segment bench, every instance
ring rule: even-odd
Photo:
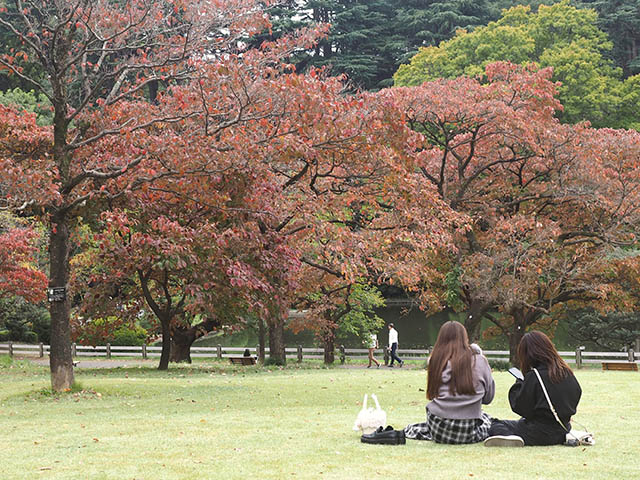
[[[235,365],[255,365],[256,363],[256,358],[251,356],[242,356],[238,357],[229,357],[230,362]]]
[[[638,371],[638,367],[637,363],[633,362],[602,362],[602,366],[603,370],[630,371]]]

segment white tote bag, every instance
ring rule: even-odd
[[[367,408],[368,395],[366,393],[364,396],[363,406],[356,419],[354,425],[353,430],[366,434],[372,433],[379,427],[384,427],[386,424],[386,413],[381,408],[376,395],[372,394],[371,396],[375,402],[376,408],[371,407]]]

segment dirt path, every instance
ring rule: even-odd
[[[125,368],[142,366],[156,368],[158,364],[158,359],[149,359],[145,360],[139,359],[135,359],[89,360],[80,359],[75,362],[75,369],[98,369],[121,368]],[[366,363],[358,364],[349,363],[342,365],[338,363],[333,368],[348,369],[360,369],[367,370]],[[24,357],[22,359],[29,360],[37,365],[49,366],[49,361],[47,357],[42,358]],[[383,371],[392,370],[383,364],[378,369],[374,366],[369,369]],[[405,365],[402,369],[414,369],[418,367],[413,365]],[[393,367],[394,371],[400,369],[399,367]]]
[[[115,360],[79,360],[75,362],[75,369],[89,369],[112,368],[123,368],[139,366],[157,367],[158,360],[154,359],[145,360],[129,359],[117,359]],[[49,362],[48,358],[40,358],[34,359],[30,358],[31,362],[41,365],[48,366]]]

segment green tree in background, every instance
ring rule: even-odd
[[[485,65],[495,61],[504,60],[519,64],[537,62],[541,67],[554,67],[554,80],[560,82],[558,92],[565,111],[560,114],[562,121],[572,123],[588,120],[596,127],[632,127],[638,122],[638,113],[622,108],[624,95],[633,95],[634,79],[623,85],[621,69],[615,67],[608,55],[613,47],[606,34],[598,28],[596,11],[589,9],[579,9],[572,6],[566,0],[551,6],[541,5],[536,13],[527,6],[518,6],[505,11],[500,19],[470,33],[461,31],[452,39],[441,43],[439,47],[425,47],[406,65],[402,65],[394,76],[395,85],[404,86],[417,85],[425,81],[443,77],[452,78],[462,75],[473,76],[483,74]]]
[[[30,113],[36,113],[37,117],[37,124],[41,126],[46,125],[51,125],[53,122],[53,112],[51,104],[45,95],[37,93],[33,91],[25,91],[17,87],[4,92],[0,90],[0,104],[7,106],[15,105],[20,107]]]

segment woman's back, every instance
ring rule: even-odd
[[[481,404],[488,404],[493,400],[495,393],[495,385],[487,359],[483,355],[475,353],[471,363],[473,382],[475,393],[459,393],[450,389],[452,380],[453,382],[451,363],[447,362],[441,376],[442,382],[438,391],[438,395],[428,403],[427,408],[432,414],[445,418],[463,419],[468,418],[479,418],[481,414]]]
[[[526,419],[556,425],[557,421],[550,408],[539,381],[534,371],[530,371],[525,374],[524,381],[515,383],[509,391],[509,400],[513,411]],[[537,368],[543,381],[552,403],[562,422],[567,426],[571,418],[576,412],[582,393],[580,385],[571,371],[567,372],[565,378],[556,384],[550,379],[548,370],[545,366]]]

